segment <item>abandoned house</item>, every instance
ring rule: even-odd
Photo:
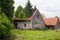
[[[46,29],[56,29],[60,28],[60,27],[59,23],[60,25],[59,18],[44,18],[44,20],[41,16],[40,12],[39,12],[37,8],[36,10],[32,15],[32,16],[27,19],[23,20],[22,20],[18,18],[17,17],[14,21],[15,28],[20,29],[41,29],[39,30]]]
[[[59,29],[60,27],[60,23],[59,18],[44,18],[44,20],[45,24],[48,29]]]

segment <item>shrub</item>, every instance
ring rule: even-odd
[[[9,20],[3,12],[0,16],[0,39],[3,39],[6,40],[4,39],[6,35],[7,36],[9,33],[10,35],[10,31],[13,27],[13,25]]]

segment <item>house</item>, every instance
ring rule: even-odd
[[[39,12],[37,8],[34,13],[33,12],[32,16],[24,20],[22,19],[16,18],[14,21],[15,28],[20,29],[27,29],[31,30],[32,28],[32,30],[37,29],[41,30],[46,29],[60,29],[60,22],[59,18],[44,18],[44,20],[41,16],[40,12]]]
[[[45,25],[43,18],[42,18],[40,13],[37,8],[34,13],[33,12],[32,16],[24,20],[17,18],[14,20],[15,28],[20,29],[41,29],[41,30],[46,28]]]
[[[60,29],[60,23],[59,18],[44,18],[44,20],[45,24],[48,29]]]

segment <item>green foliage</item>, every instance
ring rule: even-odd
[[[24,10],[22,7],[23,6],[18,6],[18,7],[15,14],[15,18],[17,18],[17,17],[21,19],[25,19],[26,17]]]
[[[33,10],[34,11],[36,11],[37,7],[36,9],[36,5]]]
[[[35,6],[32,11],[33,14],[36,10],[37,9],[36,6]]]
[[[3,36],[8,34],[13,27],[14,27],[12,23],[11,25],[11,23],[7,17],[3,12],[1,15],[0,13],[0,38],[3,34]]]
[[[14,11],[14,7],[13,4],[14,4],[14,0],[0,0],[0,39],[1,40],[1,39],[6,40],[3,38],[9,34],[11,29],[14,27],[13,23],[11,23],[12,21]]]
[[[21,19],[23,19],[27,18],[25,14],[24,10],[22,10],[19,15],[20,20]]]
[[[14,16],[14,20],[16,18],[25,19],[31,16],[37,8],[36,9],[36,5],[33,9],[32,6],[29,0],[28,1],[24,9],[22,6],[18,6],[17,11],[16,9]],[[43,19],[45,17],[42,13],[41,15]]]
[[[24,9],[25,11],[26,16],[29,17],[32,15],[32,6],[29,0],[28,1]]]
[[[1,6],[0,8],[0,15],[1,13]]]
[[[15,14],[16,17],[19,17],[19,15],[23,8],[21,7],[23,6],[18,6],[18,7]]]
[[[0,5],[2,13],[5,13],[7,17],[11,20],[11,19],[13,16],[14,9],[13,4],[14,4],[14,0],[0,0]]]

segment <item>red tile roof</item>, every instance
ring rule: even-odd
[[[46,25],[56,25],[58,21],[58,18],[45,18],[44,21]]]

